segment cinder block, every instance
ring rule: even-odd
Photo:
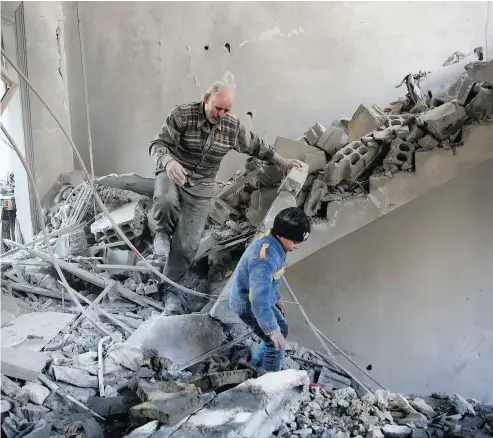
[[[318,122],[317,122],[305,132],[304,135],[307,140],[309,144],[313,146],[317,144],[318,141],[324,133],[326,129]]]
[[[309,174],[315,173],[323,169],[327,163],[327,158],[326,160],[325,151],[319,151],[311,153],[306,154],[304,161],[309,167]]]
[[[437,147],[439,143],[430,135],[427,135],[418,141],[418,145],[422,147],[425,151],[433,149]]]
[[[317,147],[323,150],[327,153],[332,157],[335,153],[348,143],[348,136],[343,129],[333,126],[329,126],[320,138],[317,143]]]
[[[303,161],[305,158],[306,154],[315,153],[321,149],[314,147],[302,142],[289,139],[282,137],[277,137],[274,145],[274,149],[283,157],[289,159],[297,159]]]
[[[387,119],[384,113],[374,104],[370,109],[364,105],[360,105],[354,114],[348,125],[348,138],[350,142],[354,141],[377,129],[381,126],[387,124]]]
[[[392,142],[391,147],[389,153],[383,162],[384,164],[383,166],[385,170],[389,170],[393,164],[402,170],[407,170],[412,168],[414,163],[414,159],[415,145],[411,143],[403,141],[402,139],[397,138]]]
[[[409,133],[407,137],[406,136],[406,141],[414,143],[418,141],[420,139],[424,137],[424,131],[416,124],[412,124],[414,125],[411,125]]]
[[[356,141],[349,144],[335,154],[334,156],[325,168],[324,180],[330,186],[334,186],[338,184],[343,180],[350,181],[352,182],[366,167],[370,165],[377,152],[377,148],[371,148],[359,141]]]
[[[381,131],[375,131],[371,134],[373,134],[373,138],[377,141],[385,143],[390,144],[392,141],[396,136],[394,127],[389,127]]]
[[[295,167],[290,170],[278,190],[278,194],[284,191],[290,193],[294,198],[298,195],[302,188],[308,176],[308,165],[305,163],[302,168],[297,168]]]
[[[466,112],[469,117],[474,120],[480,120],[490,115],[493,111],[493,90],[487,89],[481,87],[478,94],[476,95],[466,107]]]
[[[472,81],[479,83],[482,82],[486,82],[493,86],[493,60],[486,62],[477,62],[471,63],[465,66],[467,72]]]
[[[419,118],[418,125],[424,125],[425,129],[438,139],[443,140],[449,137],[463,125],[467,116],[464,108],[455,102],[448,102],[438,107],[425,112]]]

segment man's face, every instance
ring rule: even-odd
[[[223,89],[218,93],[214,95],[207,94],[204,96],[205,110],[207,120],[212,124],[216,124],[223,118],[227,116],[231,109],[233,105],[234,101],[234,94],[232,90],[227,89]]]
[[[297,249],[300,242],[297,242],[278,236],[277,237],[281,243],[286,253],[287,252],[291,252]]]

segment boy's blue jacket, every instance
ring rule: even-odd
[[[229,301],[231,308],[238,313],[253,313],[263,331],[268,335],[279,329],[279,327],[272,308],[281,298],[278,288],[286,266],[286,252],[275,236],[271,234],[270,230],[250,245],[242,256],[236,269]]]

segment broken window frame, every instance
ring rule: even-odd
[[[18,85],[16,81],[10,76],[6,68],[3,65],[1,68],[1,77],[4,84],[5,84],[6,90],[1,99],[1,114],[2,116],[14,94],[17,89]]]

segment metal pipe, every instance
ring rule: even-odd
[[[104,336],[106,337],[101,338],[99,342],[98,343],[98,374],[99,392],[100,397],[105,397],[104,380],[104,372],[103,349],[103,345],[106,341],[111,340],[111,336]]]

